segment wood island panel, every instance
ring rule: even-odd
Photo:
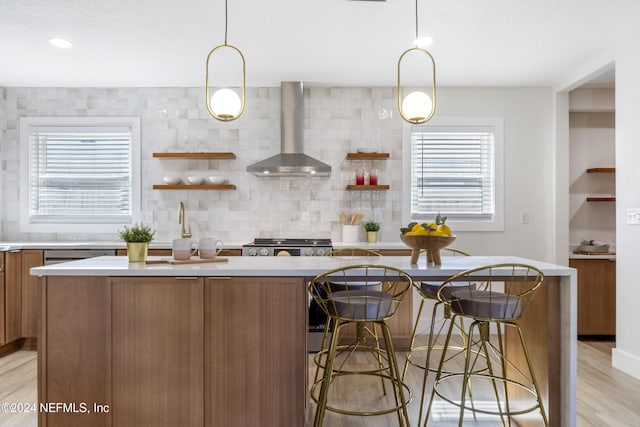
[[[522,329],[538,384],[542,395],[542,399],[550,426],[562,426],[561,415],[560,376],[560,331],[558,327],[560,323],[560,280],[555,277],[545,277],[543,284],[536,294],[524,315],[518,322]],[[506,331],[506,351],[510,360],[520,369],[526,372],[526,360],[522,351],[517,333],[514,328],[508,327]],[[542,425],[539,411],[535,411],[515,418],[519,427],[536,426]],[[531,402],[531,396],[523,392],[521,388],[509,387],[510,401],[524,400]],[[522,377],[511,369],[507,377],[522,381]]]
[[[192,356],[202,366],[201,370],[189,368],[175,384],[179,389],[200,373],[201,380],[193,383],[202,388],[200,409],[191,406],[191,397],[182,397],[180,411],[195,411],[186,418],[201,422],[179,422],[178,425],[215,426],[303,426],[308,397],[306,386],[307,291],[305,283],[308,267],[297,277],[234,276],[239,269],[252,270],[245,257],[230,257],[228,271],[212,266],[192,276],[202,283],[202,293],[173,293],[180,284],[186,290],[190,281],[154,290],[148,283],[172,280],[183,271],[193,274],[192,269],[171,267],[155,278],[145,275],[145,270],[158,274],[156,267],[130,268],[130,277],[45,275],[41,279],[41,327],[39,353],[39,402],[93,402],[111,405],[112,412],[102,415],[40,414],[40,427],[124,425],[149,408],[134,409],[126,415],[125,396],[116,397],[116,389],[125,387],[131,401],[144,394],[140,404],[153,407],[157,392],[145,393],[149,384],[163,384],[155,379],[146,379],[149,383],[137,382],[136,374],[148,370],[152,376],[169,366],[162,361],[164,344],[183,347],[168,356],[183,355],[180,363]],[[522,323],[538,375],[551,425],[575,426],[575,363],[575,335],[569,333],[575,320],[575,276],[565,267],[560,274],[546,277],[544,289],[535,299]],[[404,268],[417,280],[441,281],[451,274],[450,270],[412,268]],[[178,328],[185,337],[189,337],[193,329],[202,336],[200,356],[196,355],[197,339],[175,338]],[[174,325],[164,317],[173,307],[180,307],[183,318]],[[57,273],[61,270],[44,267],[34,272]],[[388,263],[402,265],[399,257],[387,257]],[[126,259],[112,258],[115,266],[126,264]],[[485,260],[468,257],[469,266]],[[312,261],[326,267],[327,258]],[[138,426],[157,425],[139,419]],[[148,349],[149,358],[142,357],[141,347]],[[196,308],[183,309],[188,302],[194,303]],[[149,337],[144,336],[145,328],[152,328]],[[127,359],[136,365],[137,371],[133,371]],[[118,290],[115,282],[127,284]],[[126,372],[134,372],[133,378],[126,378]],[[78,268],[72,267],[69,274],[75,274]]]
[[[204,414],[203,406],[204,386],[204,337],[203,333],[204,307],[203,279],[198,277],[182,278],[163,277],[153,278],[140,278],[122,277],[110,279],[112,298],[112,420],[114,426],[124,427],[151,426],[157,427],[190,426],[202,426]]]
[[[205,426],[241,427],[250,426],[296,427],[304,425],[304,411],[306,399],[306,330],[300,326],[306,324],[307,299],[306,288],[301,278],[253,277],[236,277],[232,278],[208,278],[205,287],[205,371]]]
[[[111,318],[111,294],[106,277],[78,277],[52,276],[41,279],[41,331],[39,349],[38,378],[38,402],[53,404],[60,403],[87,404],[92,406],[94,403],[111,405],[111,332],[110,328]],[[57,412],[39,412],[39,427],[112,427],[110,413],[99,413],[82,414],[61,410]]]

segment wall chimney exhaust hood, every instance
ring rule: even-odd
[[[282,176],[316,176],[325,177],[331,175],[331,166],[317,160],[303,153],[303,121],[304,117],[303,104],[303,87],[302,82],[281,82],[281,153],[246,167],[248,172],[259,177]]]

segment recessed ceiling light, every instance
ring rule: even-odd
[[[414,40],[414,45],[418,47],[425,47],[430,46],[433,42],[433,38],[429,36],[421,36]]]
[[[51,38],[50,40],[49,38],[49,43],[53,46],[60,48],[67,49],[73,47],[73,43],[67,40],[59,38]]]

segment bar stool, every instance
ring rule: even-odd
[[[346,345],[338,345],[337,350],[338,354],[348,351],[365,350],[369,350],[374,351],[378,356],[380,347],[379,338],[374,328],[367,328],[367,322],[356,322],[356,338],[353,343]],[[364,248],[352,247],[335,249],[325,255],[329,256],[333,256],[351,260],[357,259],[359,260],[365,257],[381,257],[380,253],[376,251]],[[316,366],[316,372],[314,378],[314,384],[318,381],[321,369],[325,368],[325,360],[329,349],[326,347],[327,337],[332,328],[332,318],[327,316],[323,335],[320,348],[314,357],[314,362]],[[371,347],[367,340],[369,335],[375,342],[375,347]],[[338,290],[339,285],[334,284],[334,290]],[[351,282],[352,286],[356,286],[357,283]],[[386,392],[383,381],[383,390]],[[344,372],[354,372],[352,370]]]
[[[442,282],[414,282],[414,286],[421,298],[416,320],[413,330],[404,366],[402,378],[406,378],[409,364],[423,370],[423,379],[420,397],[420,404],[418,425],[422,425],[422,417],[424,406],[424,399],[428,376],[429,372],[436,372],[432,358],[436,357],[445,347],[441,344],[437,344],[438,339],[451,320],[451,312],[449,306],[438,300],[437,293]],[[426,345],[417,345],[416,340],[422,312],[427,301],[434,302],[428,334],[428,340]],[[465,350],[466,338],[463,321],[460,317],[454,327],[461,338],[461,345],[457,347],[459,356]],[[444,256],[470,256],[467,252],[452,248],[445,248],[441,250]],[[440,307],[443,307],[443,315],[439,319],[437,314]],[[414,357],[426,352],[424,360]],[[456,359],[453,355],[449,360]],[[455,347],[449,346],[450,350]]]
[[[445,342],[445,347],[449,345],[455,319],[459,317],[470,320],[467,337],[464,372],[445,373],[442,368],[447,356],[448,347],[442,354],[427,410],[428,420],[436,394],[445,401],[459,407],[459,426],[462,426],[465,410],[499,416],[503,425],[511,425],[511,417],[539,410],[544,425],[548,427],[548,421],[529,354],[521,328],[516,321],[522,317],[544,280],[543,272],[533,266],[515,263],[504,263],[475,268],[457,274],[443,282],[438,291],[438,299],[451,307],[452,317]],[[513,359],[514,348],[510,348],[510,355],[505,354],[504,333],[507,327],[515,329],[522,352],[526,366],[520,366]],[[473,397],[478,396],[478,390],[488,390],[495,400],[495,406],[474,404]],[[476,396],[469,396],[471,402],[467,403],[467,396],[472,386]],[[450,390],[461,390],[460,396],[454,396]],[[510,401],[510,396],[517,395],[517,402]],[[491,324],[495,328],[496,334],[491,333]]]
[[[328,349],[322,378],[315,381],[310,390],[311,397],[317,404],[314,422],[315,427],[321,427],[327,410],[348,415],[371,416],[397,412],[398,426],[410,426],[406,403],[405,391],[410,394],[408,387],[402,382],[394,351],[390,332],[386,322],[394,313],[413,283],[411,277],[402,270],[389,266],[370,264],[362,264],[343,267],[328,271],[317,276],[308,283],[309,292],[330,318],[333,329]],[[328,395],[335,392],[333,385],[338,377],[365,375],[377,376],[383,381],[389,381],[393,390],[393,402],[386,407],[373,410],[362,410],[342,408],[328,404]],[[347,352],[345,358],[337,369],[333,366],[337,363],[338,344],[342,330],[347,326],[359,322],[369,322],[373,329],[380,328],[385,347],[377,346],[373,348],[377,353],[376,361],[377,367],[369,370],[350,371],[343,369],[354,352]]]

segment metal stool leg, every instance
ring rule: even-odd
[[[399,398],[401,408],[398,412],[398,417],[399,425],[409,427],[410,423],[407,408],[407,402],[404,393],[403,385],[394,351],[389,328],[384,322],[380,322],[388,358],[389,368],[390,373],[393,379],[394,394],[396,397],[396,402]]]
[[[326,409],[328,395],[328,391],[332,378],[333,366],[335,357],[338,338],[339,334],[338,333],[341,324],[340,320],[336,320],[334,326],[334,331],[331,337],[324,370],[322,383],[314,420],[314,427],[320,427],[322,426]]]

